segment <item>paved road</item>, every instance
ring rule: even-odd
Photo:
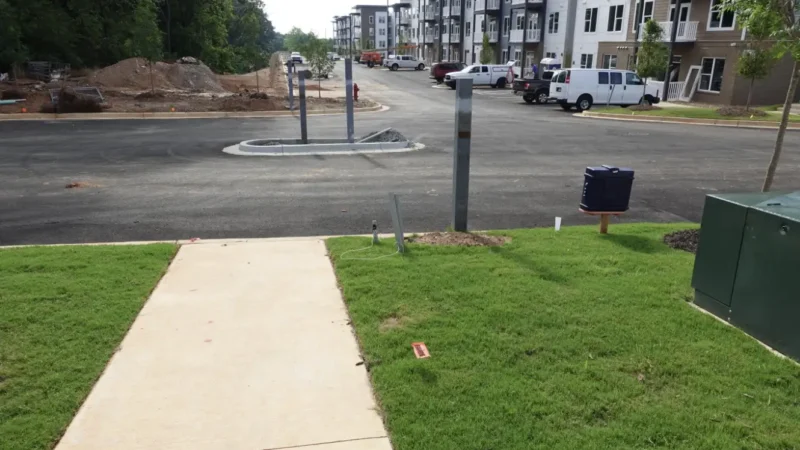
[[[215,120],[0,122],[0,245],[93,242],[185,238],[264,237],[368,232],[374,217],[386,232],[389,221],[385,198],[390,191],[400,193],[406,226],[409,231],[440,230],[449,224],[454,108],[453,91],[432,87],[426,72],[371,70],[359,65],[353,69],[363,94],[392,107],[386,112],[357,115],[357,135],[391,126],[428,146],[423,152],[352,157],[249,158],[222,154],[221,149],[244,139],[299,136],[299,126],[296,118]],[[623,221],[699,221],[705,193],[758,190],[775,139],[772,131],[613,122],[575,118],[554,106],[527,105],[504,90],[475,90],[470,215],[470,226],[476,229],[524,227],[550,225],[557,214],[568,224],[595,222],[577,213],[584,166],[610,163],[637,169],[631,208]],[[800,185],[798,149],[800,134],[790,132],[775,189],[792,189]],[[344,116],[313,116],[309,119],[310,137],[346,136]],[[65,190],[66,183],[83,180],[98,187]]]

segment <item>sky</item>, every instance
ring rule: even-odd
[[[332,21],[334,16],[348,14],[356,4],[369,4],[386,5],[386,0],[281,0],[264,0],[267,13],[276,30],[281,33],[288,33],[295,25],[305,31],[312,31],[320,37],[332,37]]]

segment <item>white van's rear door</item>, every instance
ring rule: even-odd
[[[568,84],[566,84],[566,78],[569,72],[568,70],[562,70],[554,74],[552,80],[551,80],[549,96],[550,98],[555,99],[566,100],[568,93]]]

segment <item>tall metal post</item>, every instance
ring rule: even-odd
[[[289,99],[290,111],[294,111],[294,105],[293,82],[293,73],[294,63],[290,60],[287,67],[288,81],[288,95]]]
[[[471,143],[472,105],[472,96],[473,80],[458,78],[456,84],[456,106],[454,143],[455,141],[453,168],[453,213],[452,226],[455,231],[467,232],[470,159]]]
[[[354,143],[354,116],[353,88],[352,67],[352,58],[346,58],[345,61],[346,95],[346,105],[347,127],[347,133],[348,143]]]
[[[672,66],[672,62],[675,42],[677,35],[677,31],[680,19],[681,5],[681,0],[676,0],[673,19],[671,26],[671,31],[668,62],[663,87],[662,100],[666,102],[668,99],[668,94],[670,81],[670,77]]]
[[[305,75],[304,71],[298,71],[299,83],[300,109],[301,140],[303,144],[308,144],[307,125],[306,95],[305,82]]]

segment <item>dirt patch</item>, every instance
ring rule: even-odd
[[[163,99],[167,96],[165,93],[160,91],[146,91],[134,96],[134,98],[137,100]]]
[[[456,246],[501,246],[512,240],[506,236],[492,236],[483,234],[456,232],[436,232],[426,234],[419,237],[409,239],[410,242],[429,245]]]
[[[383,333],[402,327],[404,322],[403,318],[392,316],[384,320],[383,320],[379,326],[379,331]]]
[[[379,134],[377,131],[369,133],[363,136],[358,142],[370,143],[379,142],[398,142],[409,141],[406,137],[399,132],[393,129],[389,129]]]
[[[748,118],[752,116],[757,117],[764,117],[768,115],[767,113],[761,110],[755,109],[745,109],[744,107],[730,106],[726,106],[716,110],[716,112],[722,116],[729,117],[746,117]]]
[[[69,183],[64,187],[67,189],[72,189],[93,188],[97,188],[101,186],[90,182],[79,181],[77,182],[73,182]]]
[[[631,111],[647,111],[660,110],[663,108],[653,105],[640,104],[636,105],[633,105],[628,108]]]
[[[668,234],[664,236],[664,242],[672,248],[686,251],[694,254],[697,251],[700,229],[693,229],[691,230],[683,230]]]
[[[10,89],[0,91],[0,100],[9,100],[26,99],[25,95],[22,91],[17,89],[12,88]]]

